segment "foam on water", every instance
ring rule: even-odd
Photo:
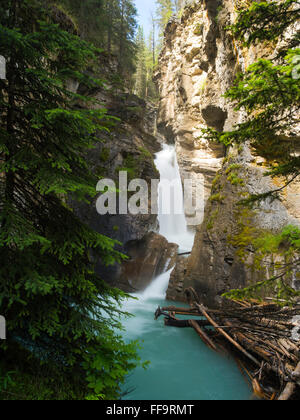
[[[140,295],[140,299],[144,301],[146,300],[155,298],[156,299],[163,299],[166,297],[166,293],[168,286],[172,269],[157,277],[147,289]]]
[[[130,376],[123,389],[125,393],[130,389],[129,393],[125,395],[124,399],[135,400],[238,400],[250,399],[251,394],[250,388],[239,371],[234,361],[212,351],[203,344],[194,330],[164,327],[162,320],[154,322],[154,313],[158,306],[166,306],[175,302],[167,302],[165,298],[172,270],[169,270],[156,278],[148,288],[143,292],[133,295],[136,299],[127,301],[123,307],[124,311],[134,314],[133,318],[126,319],[122,322],[126,330],[124,337],[126,341],[139,340],[142,344],[140,355],[143,361],[150,360],[150,366],[146,371],[138,367]],[[181,252],[190,251],[193,245],[194,234],[188,231],[183,209],[183,193],[179,169],[174,146],[164,145],[162,151],[157,154],[155,162],[162,179],[178,181],[178,188],[174,190],[175,204],[179,202],[182,207],[181,215],[174,212],[168,215],[159,213],[160,233],[170,241],[179,244]],[[160,209],[162,208],[164,196],[160,187],[159,196]]]

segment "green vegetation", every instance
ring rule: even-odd
[[[133,90],[136,95],[144,99],[157,103],[159,96],[156,85],[153,80],[154,74],[157,67],[159,53],[162,46],[162,42],[165,28],[170,18],[175,14],[179,14],[183,4],[183,0],[157,0],[157,4],[155,16],[151,14],[149,17],[151,19],[152,29],[147,40],[145,39],[144,32],[142,27],[138,28],[137,35],[135,41],[137,49],[136,60],[136,72],[134,76]]]
[[[249,46],[258,41],[277,41],[291,25],[299,21],[300,9],[298,0],[281,0],[280,2],[270,1],[271,2],[263,1],[259,2],[253,1],[250,6],[246,8],[241,6],[236,24],[231,27],[230,28],[236,38],[242,41],[245,46]],[[299,32],[296,32],[291,39],[287,48],[293,48],[299,46],[300,37]],[[282,53],[284,53],[286,49],[283,48]]]
[[[149,159],[153,160],[153,156],[150,151],[144,148],[140,147],[139,150],[141,152],[141,156],[143,160],[145,159]]]
[[[220,182],[222,177],[221,173],[217,173],[217,174],[212,183],[212,191],[216,191],[216,190],[221,188],[221,184]]]
[[[245,74],[241,74],[232,88],[227,92],[226,97],[236,104],[236,110],[244,110],[248,115],[247,121],[238,125],[234,131],[219,133],[213,130],[205,131],[211,139],[219,141],[227,146],[234,144],[241,144],[249,141],[256,153],[266,159],[269,164],[270,169],[266,175],[276,176],[287,176],[298,177],[300,166],[300,159],[292,152],[299,137],[295,134],[298,122],[297,113],[300,101],[300,91],[296,60],[300,53],[300,48],[285,48],[281,50],[280,65],[268,60],[262,59],[250,66]],[[255,23],[242,31],[241,22],[247,18],[256,22],[257,16],[247,10],[240,12],[240,20],[232,29],[235,34],[240,33],[240,37],[247,36],[254,40],[263,38],[274,39],[278,34],[276,20],[266,33],[265,27],[259,32],[256,28]],[[297,15],[300,19],[300,9],[291,11],[292,16]],[[255,9],[266,3],[254,3],[251,7]],[[277,6],[279,14],[282,5],[272,2],[273,8]],[[294,43],[292,39],[289,47]],[[283,3],[296,3],[289,1]],[[291,112],[285,111],[291,108]]]
[[[216,194],[215,194],[210,197],[210,201],[213,202],[217,202],[222,203],[224,201],[225,197],[225,196],[220,193]]]
[[[207,80],[208,79],[204,78],[201,83],[200,88],[198,94],[198,95],[202,95],[205,91],[207,84]]]
[[[254,298],[258,299],[270,293],[274,296],[274,301],[281,305],[292,304],[294,300],[300,297],[300,293],[293,288],[291,284],[291,280],[299,280],[300,276],[297,270],[297,261],[299,257],[300,247],[300,228],[293,226],[287,226],[279,234],[273,234],[269,232],[258,232],[249,222],[242,226],[239,234],[233,238],[232,244],[239,247],[240,256],[243,258],[241,249],[251,246],[253,250],[254,260],[254,266],[256,270],[261,272],[264,279],[242,290],[234,290],[224,295],[226,297],[237,300]],[[247,255],[247,251],[245,251],[244,257]]]
[[[245,186],[245,182],[239,175],[241,171],[242,167],[240,164],[232,164],[226,169],[225,174],[228,175],[227,180],[228,181],[233,185],[236,186]]]
[[[110,156],[110,150],[108,148],[104,147],[103,147],[100,154],[100,158],[101,162],[105,162],[104,163],[108,161]]]
[[[222,5],[218,7],[217,10],[217,14],[215,18],[215,21],[218,25],[220,18],[220,16],[224,8],[224,6]]]
[[[160,34],[160,36],[161,40],[163,37],[164,31],[167,24],[171,17],[174,15],[181,17],[181,14],[184,3],[184,0],[156,0],[157,5],[156,12],[156,22],[159,28]]]
[[[207,226],[207,230],[212,230],[214,226],[214,223],[217,218],[219,215],[219,209],[216,209],[209,218],[209,219],[206,226]]]
[[[139,106],[130,106],[125,109],[131,113],[136,114],[140,116],[141,116],[143,112],[143,108]]]
[[[129,181],[139,177],[140,173],[140,169],[139,164],[135,155],[131,153],[128,153],[126,157],[125,157],[123,161],[123,165],[116,168],[116,174],[117,174],[121,171],[127,172]]]
[[[169,20],[175,12],[174,6],[175,6],[173,0],[157,0],[157,5],[156,14],[157,20],[156,20],[160,30],[160,34],[162,38],[164,31],[164,30]]]
[[[127,172],[129,181],[141,177],[141,173],[146,161],[152,162],[153,166],[155,167],[153,159],[153,155],[146,149],[140,146],[138,149],[140,153],[139,154],[127,153],[123,160],[122,166],[118,166],[115,171],[117,175],[121,171]]]
[[[133,0],[58,0],[75,20],[81,37],[86,40],[93,43],[95,46],[103,49],[109,53],[115,55],[118,59],[119,71],[122,77],[126,79],[127,83],[131,83],[132,74],[135,68],[135,34],[137,26],[136,18],[137,11]]]
[[[241,201],[238,219],[239,233],[228,239],[236,247],[241,258],[246,260],[251,248],[258,256],[254,262],[254,267],[263,271],[263,280],[247,289],[233,292],[226,295],[228,297],[259,297],[263,288],[271,288],[275,296],[289,303],[299,294],[292,288],[292,274],[299,272],[299,250],[300,232],[297,227],[288,226],[276,235],[257,230],[252,217],[247,214],[252,204],[267,199],[280,199],[280,193],[300,176],[300,161],[297,151],[299,137],[296,133],[299,122],[300,99],[299,68],[300,57],[299,30],[285,42],[283,42],[275,60],[260,59],[249,67],[244,74],[240,74],[232,87],[226,94],[226,98],[233,102],[237,111],[243,110],[247,115],[246,121],[236,126],[234,130],[220,133],[214,130],[204,130],[210,140],[221,142],[227,146],[235,145],[241,152],[241,146],[250,143],[254,153],[265,158],[269,168],[264,175],[282,179],[282,186],[277,189],[258,195],[251,196]],[[278,2],[251,2],[250,6],[240,6],[237,22],[228,29],[236,39],[248,47],[259,42],[271,42],[275,45],[282,39],[290,25],[300,20],[299,1],[283,0]],[[232,164],[228,169],[228,181],[235,185],[243,185],[244,181],[238,177],[237,169]],[[262,256],[268,257],[267,261]]]
[[[227,239],[229,244],[233,245],[237,250],[237,255],[245,264],[249,253],[249,249],[252,250],[252,245],[254,240],[259,236],[260,232],[256,227],[254,221],[255,216],[255,212],[251,210],[247,207],[243,208],[239,208],[236,210],[234,215],[237,227],[237,231],[233,234],[229,235]]]
[[[204,33],[203,32],[204,25],[199,23],[199,25],[198,23],[194,31],[194,34],[200,36]]]
[[[136,61],[136,72],[134,78],[134,93],[141,98],[151,100],[149,101],[157,102],[158,98],[158,94],[157,89],[153,81],[153,77],[155,69],[157,65],[158,51],[157,46],[155,40],[155,24],[153,21],[153,28],[151,32],[147,43],[145,40],[143,29],[139,27],[136,39],[137,50]]]
[[[243,167],[239,164],[231,164],[226,170],[226,175],[230,174],[230,172],[237,170],[239,170]]]
[[[120,397],[120,387],[126,376],[137,365],[136,343],[125,344],[120,336],[119,306],[126,294],[109,286],[93,271],[96,260],[107,266],[122,261],[123,257],[115,248],[116,242],[95,232],[80,221],[66,204],[68,196],[77,201],[90,202],[94,196],[97,176],[91,173],[86,158],[86,151],[99,141],[98,133],[110,131],[114,121],[100,104],[86,96],[73,93],[66,88],[68,79],[76,80],[88,89],[103,85],[102,81],[89,76],[87,70],[97,58],[97,50],[74,33],[74,27],[69,31],[64,30],[51,1],[35,0],[8,0],[0,4],[0,52],[9,59],[7,65],[7,80],[0,80],[0,203],[1,207],[0,220],[0,313],[7,318],[8,340],[0,342],[0,398],[19,398],[23,395],[28,399],[111,399]]]
[[[240,178],[236,172],[231,172],[227,178],[227,179],[232,185],[237,186],[245,186],[245,181],[241,178]]]

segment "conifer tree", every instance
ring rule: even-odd
[[[183,7],[184,7],[185,1],[186,0],[174,0],[174,7],[177,14],[178,14]]]
[[[118,58],[120,74],[127,79],[134,73],[135,49],[134,41],[137,27],[137,11],[133,0],[59,0],[59,4],[63,5],[75,18],[78,24],[80,36],[87,41],[91,42],[97,47],[103,48],[109,53],[116,55]]]
[[[125,77],[130,78],[134,71],[134,67],[133,62],[136,52],[136,46],[134,41],[137,27],[137,23],[136,19],[137,11],[135,6],[132,0],[119,0],[120,4],[119,9],[119,15],[116,24],[115,30],[117,35],[118,43],[118,48],[117,53],[120,71]]]
[[[137,62],[136,66],[135,85],[135,91],[134,93],[138,96],[142,98],[146,97],[147,83],[147,79],[146,56],[146,49],[144,33],[143,28],[139,26],[136,39],[137,51]]]
[[[102,82],[86,76],[84,71],[95,58],[96,50],[84,41],[53,23],[52,2],[39,0],[8,0],[0,4],[0,52],[7,60],[7,80],[0,80],[0,262],[0,314],[7,318],[7,341],[0,343],[0,370],[15,371],[21,375],[20,382],[28,375],[38,378],[38,388],[45,385],[49,391],[46,398],[84,398],[89,394],[103,398],[118,398],[121,383],[130,369],[135,366],[135,344],[126,345],[115,333],[119,327],[117,303],[125,296],[122,292],[111,288],[94,272],[94,262],[100,259],[106,265],[121,261],[123,257],[115,249],[115,242],[93,231],[76,217],[67,203],[67,197],[71,194],[73,199],[88,201],[95,195],[96,178],[90,171],[84,154],[98,141],[101,130],[108,131],[113,122],[101,105],[91,106],[91,99],[73,93],[66,88],[68,79],[76,80],[89,87],[98,87]]]
[[[244,122],[236,126],[233,131],[219,133],[212,129],[204,130],[210,139],[221,142],[227,146],[248,143],[257,155],[264,157],[269,168],[264,175],[274,177],[279,177],[283,179],[283,185],[264,194],[251,196],[238,204],[243,205],[250,205],[264,199],[280,199],[280,193],[300,176],[300,159],[297,151],[299,147],[300,77],[300,64],[299,31],[294,31],[291,37],[285,38],[285,32],[290,26],[300,20],[300,10],[298,1],[290,0],[282,0],[278,2],[252,2],[250,7],[241,6],[236,24],[229,28],[235,37],[247,46],[263,41],[282,42],[276,58],[272,60],[260,59],[249,67],[244,74],[240,74],[231,89],[227,92],[226,97],[234,103],[237,110],[244,110],[247,116]],[[250,297],[258,297],[261,289],[272,290],[280,300],[289,302],[300,295],[291,285],[291,279],[299,279],[300,251],[300,231],[298,227],[288,226],[276,235],[264,233],[262,238],[257,231],[250,241],[243,245],[248,249],[250,245],[255,248],[258,258],[267,257],[274,260],[274,255],[281,255],[281,261],[273,265],[274,275],[268,276],[260,282],[245,289],[234,291],[228,295],[235,298]]]
[[[173,0],[158,0],[156,1],[157,5],[156,14],[157,18],[157,22],[160,32],[161,36],[163,36],[164,30],[166,25],[173,14],[175,10],[174,9],[174,5]]]
[[[153,80],[154,76],[154,72],[157,65],[158,52],[157,52],[155,36],[155,29],[153,29],[149,35],[148,41],[146,45],[146,71],[147,69],[146,78],[146,96],[148,100],[156,102],[158,99],[158,93],[157,88]]]
[[[152,49],[155,48],[155,42],[153,42],[153,36],[151,32],[147,43],[146,44],[143,28],[139,27],[136,39],[137,51],[135,80],[134,93],[141,98],[151,101],[157,101],[158,97],[157,90],[155,84],[153,80],[154,71],[156,64],[156,51]]]

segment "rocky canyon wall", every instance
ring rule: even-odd
[[[267,199],[251,211],[236,204],[243,198],[249,194],[260,194],[277,188],[283,180],[264,177],[265,163],[261,158],[254,156],[247,146],[227,151],[221,145],[209,143],[204,139],[201,129],[211,127],[220,130],[231,130],[235,124],[242,121],[243,115],[234,111],[233,106],[223,96],[234,80],[237,73],[243,71],[252,63],[262,57],[267,58],[276,53],[274,46],[266,44],[246,49],[233,40],[225,28],[235,21],[238,0],[199,0],[190,2],[185,8],[180,19],[172,19],[166,28],[164,46],[160,57],[159,68],[156,76],[161,96],[161,100],[158,118],[158,128],[169,142],[175,141],[182,178],[200,179],[199,174],[204,178],[206,208],[203,223],[198,226],[192,255],[188,258],[179,258],[175,269],[172,274],[167,298],[173,300],[185,300],[183,291],[191,285],[209,306],[219,306],[222,301],[221,294],[232,289],[244,287],[259,279],[261,275],[260,270],[252,267],[253,259],[250,248],[248,257],[239,255],[236,239],[245,225],[250,229],[260,229],[267,232],[279,230],[288,224],[300,224],[300,183],[293,183],[285,192],[281,201]]]
[[[101,140],[88,154],[88,159],[91,167],[98,179],[107,178],[115,181],[117,189],[119,185],[119,171],[127,172],[128,183],[134,179],[144,179],[148,184],[150,200],[151,180],[159,179],[159,174],[154,164],[154,154],[162,149],[156,135],[156,122],[157,110],[154,106],[131,94],[127,93],[119,87],[116,77],[118,73],[118,63],[115,58],[104,53],[99,56],[98,70],[105,83],[101,88],[86,92],[82,86],[76,86],[72,87],[80,93],[88,94],[98,101],[102,105],[93,105],[107,108],[108,114],[119,119],[111,129],[110,133],[99,133]],[[166,239],[157,233],[159,229],[157,215],[151,213],[134,215],[130,214],[120,214],[118,204],[116,214],[99,215],[96,208],[97,196],[92,204],[81,204],[71,203],[79,218],[85,221],[94,230],[119,242],[118,250],[129,257],[128,261],[108,267],[102,266],[101,259],[97,263],[97,272],[110,284],[127,292],[133,292],[144,289],[155,277],[174,265],[177,254],[177,245],[168,243]]]

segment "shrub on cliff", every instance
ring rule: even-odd
[[[300,12],[299,1],[291,0],[282,0],[278,2],[257,2],[253,1],[249,7],[241,6],[236,23],[229,28],[233,35],[247,47],[258,42],[268,42],[280,46],[277,56],[272,60],[260,59],[239,76],[234,84],[225,96],[234,103],[237,111],[242,110],[246,115],[245,121],[235,127],[233,131],[221,132],[210,129],[204,131],[211,140],[218,141],[226,145],[250,144],[256,154],[265,158],[269,168],[264,175],[274,177],[280,177],[283,181],[282,186],[261,195],[252,196],[240,202],[240,205],[248,205],[267,198],[280,199],[280,193],[300,176],[300,160],[297,150],[300,139],[299,134],[300,88],[300,51],[299,44],[300,40],[299,31],[292,29],[294,24],[300,20]],[[289,226],[276,235],[263,232],[261,238],[257,233],[251,243],[259,256],[269,256],[273,262],[276,257],[279,262],[271,263],[269,271],[273,271],[274,275],[266,275],[266,279],[244,290],[238,290],[226,295],[233,298],[252,297],[258,296],[262,288],[272,288],[276,296],[285,302],[298,298],[300,294],[291,287],[291,280],[299,270],[300,261],[299,254],[300,233],[298,228]],[[284,36],[289,29],[290,37]]]

